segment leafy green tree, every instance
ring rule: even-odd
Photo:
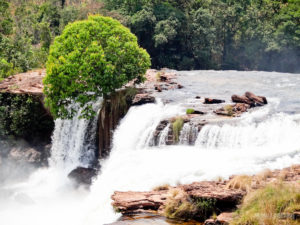
[[[109,17],[95,16],[89,16],[88,20],[75,22],[66,26],[61,36],[56,37],[54,43],[50,48],[50,52],[47,64],[47,75],[44,80],[44,92],[46,96],[45,102],[50,108],[53,116],[64,118],[72,117],[76,109],[72,108],[72,103],[77,102],[83,109],[82,117],[88,117],[93,115],[92,105],[88,103],[100,96],[105,96],[111,93],[133,79],[143,80],[143,76],[150,64],[150,58],[146,51],[142,49],[138,46],[136,37],[126,28],[117,21]]]

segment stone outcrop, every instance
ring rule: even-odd
[[[80,185],[84,185],[88,186],[92,184],[92,180],[94,176],[95,177],[98,171],[92,168],[88,168],[78,167],[77,168],[71,171],[68,175],[68,177],[72,180],[76,182],[76,184]]]
[[[208,199],[215,200],[218,208],[225,208],[223,209],[233,208],[239,203],[244,196],[245,192],[241,190],[231,190],[225,188],[225,183],[221,182],[216,182],[212,181],[210,182],[198,182],[188,185],[183,185],[172,188],[172,190],[177,189],[183,191],[192,198],[204,199]],[[116,210],[122,212],[123,214],[130,213],[136,213],[149,210],[158,210],[166,204],[166,201],[169,194],[168,190],[158,190],[160,191],[140,192],[115,192],[112,197],[113,201],[113,205]]]
[[[10,93],[17,94],[24,94],[39,95],[43,95],[43,85],[42,81],[45,75],[46,75],[46,71],[42,69],[41,70],[31,71],[32,72],[23,73],[12,76],[9,77],[3,80],[0,84],[0,92]]]
[[[251,191],[260,188],[262,188],[271,183],[277,182],[290,184],[300,188],[299,179],[300,181],[300,165],[294,165],[294,166],[280,170],[273,170],[275,171],[266,170],[256,175],[250,176],[242,175],[242,176],[248,178],[243,180],[239,178],[240,176],[232,176],[229,180],[217,182],[215,181],[209,181],[197,182],[186,185],[181,185],[174,187],[165,186],[159,187],[152,191],[146,192],[120,192],[116,191],[112,196],[113,201],[112,204],[116,210],[125,215],[128,213],[136,214],[155,211],[159,214],[162,214],[165,206],[175,193],[183,192],[191,199],[210,199],[215,201],[215,210],[218,214],[217,218],[205,220],[205,225],[228,225],[233,218],[232,210],[236,209],[236,208],[246,194]],[[295,213],[287,216],[295,218],[299,218],[299,212],[296,211]],[[246,182],[250,185],[248,190],[244,190],[242,186],[247,185]],[[237,185],[232,185],[233,183],[240,183]]]
[[[268,102],[265,96],[257,96],[254,94],[250,92],[246,92],[243,96],[234,95],[233,94],[231,98],[234,103],[237,103],[233,105],[227,105],[221,108],[214,111],[217,115],[228,116],[235,117],[239,116],[243,113],[248,111],[251,108],[262,106],[269,103]]]

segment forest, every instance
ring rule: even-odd
[[[16,73],[28,71],[37,68],[43,68],[48,57],[49,47],[56,36],[60,35],[67,24],[79,20],[86,19],[89,14],[98,14],[113,17],[129,28],[137,36],[139,44],[150,54],[153,68],[161,68],[165,67],[180,70],[212,69],[221,70],[256,70],[290,72],[300,72],[300,0],[245,0],[241,1],[225,0],[87,0],[0,0],[0,79]]]

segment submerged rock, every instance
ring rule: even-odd
[[[77,167],[77,168],[73,170],[69,173],[68,178],[75,181],[77,184],[82,185],[88,185],[88,186],[92,184],[92,178],[96,176],[97,172],[97,170],[90,168]]]

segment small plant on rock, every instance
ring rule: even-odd
[[[184,124],[184,122],[183,118],[179,117],[173,122],[173,134],[175,143],[178,143],[179,141],[179,139],[180,133]]]
[[[190,108],[186,110],[186,114],[192,114],[196,111],[194,109],[190,109]]]

